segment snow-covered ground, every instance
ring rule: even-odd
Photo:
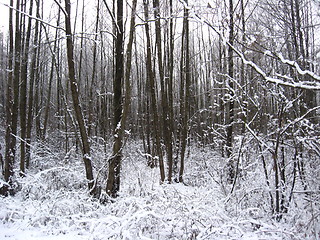
[[[296,208],[291,211],[279,222],[273,219],[268,208],[269,201],[264,194],[262,176],[253,174],[249,176],[242,176],[243,181],[239,180],[238,187],[233,195],[229,196],[231,186],[222,181],[224,162],[213,150],[192,148],[186,162],[185,184],[159,184],[159,177],[158,168],[152,169],[146,166],[146,160],[138,153],[139,144],[131,143],[127,148],[123,162],[121,192],[119,197],[112,203],[101,204],[98,200],[93,199],[87,194],[82,162],[75,153],[71,153],[65,158],[52,150],[40,155],[34,154],[33,167],[25,178],[18,179],[21,190],[13,197],[0,197],[0,240],[71,240],[134,239],[242,239],[246,240],[307,239],[316,239],[316,234],[311,234],[313,229],[317,232],[317,222],[311,221],[318,218],[309,218]],[[93,158],[102,157],[97,150]]]

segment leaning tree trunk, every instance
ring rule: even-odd
[[[66,34],[67,54],[69,73],[69,80],[72,97],[75,114],[76,119],[79,127],[81,138],[82,144],[82,148],[83,160],[85,165],[86,177],[88,181],[88,187],[91,194],[97,194],[96,187],[94,183],[94,179],[93,175],[90,150],[90,145],[83,115],[79,98],[79,92],[76,78],[75,69],[73,50],[73,44],[71,26],[71,5],[70,0],[65,0],[66,16]]]

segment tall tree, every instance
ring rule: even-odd
[[[51,98],[52,92],[52,88],[54,76],[54,72],[57,71],[57,56],[60,54],[57,52],[59,40],[58,38],[59,30],[60,29],[56,28],[53,50],[50,45],[49,47],[52,54],[50,72],[48,85],[45,109],[43,127],[42,138],[45,139],[46,137],[48,125],[49,116],[50,112]],[[60,22],[60,8],[58,11],[57,22],[57,26],[59,26]],[[49,38],[48,33],[45,27],[45,26],[42,27],[45,29],[46,37],[48,42],[50,41]],[[57,77],[58,79],[58,74]]]
[[[33,121],[34,95],[34,87],[36,72],[38,68],[39,63],[40,43],[41,36],[39,26],[39,21],[36,21],[35,25],[33,45],[32,58],[30,69],[28,99],[27,123],[26,126],[26,168],[29,168],[30,160],[30,155],[31,157],[30,151],[31,137]],[[36,2],[36,14],[37,18],[40,18],[40,0]]]
[[[96,72],[97,66],[96,67],[97,57],[97,48],[98,32],[100,13],[100,1],[98,0],[97,5],[96,19],[95,28],[95,33],[93,49],[93,64],[92,69],[91,82],[89,88],[89,93],[88,116],[88,135],[91,136],[94,114],[94,88],[96,85]],[[79,72],[81,71],[80,67]]]
[[[13,104],[13,64],[13,59],[14,59],[13,55],[14,51],[13,30],[13,0],[10,0],[9,17],[9,41],[8,64],[8,78],[6,92],[6,139],[5,137],[6,143],[5,155],[4,166],[4,178],[8,185],[4,185],[0,190],[0,193],[4,195],[8,195],[9,188],[12,184],[13,170],[14,159],[15,145],[12,144],[13,138],[12,120]]]
[[[185,0],[184,14],[183,23],[183,32],[182,37],[183,39],[182,44],[181,65],[180,69],[181,73],[180,98],[180,112],[181,142],[180,161],[179,178],[179,182],[183,182],[183,177],[185,161],[185,156],[187,143],[188,133],[188,124],[190,108],[190,83],[191,79],[190,68],[190,60],[189,37],[189,15],[188,2],[189,1]]]
[[[97,188],[94,182],[93,172],[92,167],[90,147],[90,144],[85,123],[83,116],[83,113],[81,108],[81,104],[79,100],[79,93],[78,84],[76,79],[73,44],[73,37],[71,27],[71,5],[70,0],[65,0],[65,15],[66,37],[67,55],[69,74],[69,80],[72,97],[73,104],[75,115],[79,128],[82,144],[82,149],[83,159],[85,166],[86,176],[88,183],[88,187],[91,195],[97,194]]]
[[[234,165],[231,159],[232,150],[233,127],[234,121],[234,69],[233,50],[232,48],[234,44],[234,13],[233,0],[229,0],[229,35],[228,58],[228,77],[227,81],[228,89],[228,95],[229,101],[228,99],[227,116],[227,122],[226,134],[227,132],[226,141],[226,149],[227,157],[230,158],[228,161],[228,165],[229,177],[231,181],[233,180],[234,176]]]
[[[160,79],[161,103],[162,108],[161,121],[163,136],[164,144],[166,148],[166,152],[168,167],[168,182],[172,182],[172,177],[173,155],[172,136],[171,132],[172,118],[169,118],[168,95],[166,89],[165,77],[163,59],[162,44],[160,14],[160,7],[159,0],[153,0],[153,4],[155,21],[155,28],[156,40],[155,40],[157,52],[158,68],[159,75]],[[164,159],[160,158],[160,166],[164,166],[163,160]]]
[[[144,0],[143,2],[144,6],[145,23],[146,43],[146,64],[147,80],[150,85],[150,90],[151,106],[153,118],[153,131],[155,139],[157,159],[159,159],[160,175],[160,176],[162,183],[165,179],[165,173],[163,159],[163,154],[162,154],[160,138],[161,138],[159,123],[159,119],[157,103],[156,96],[156,87],[155,76],[154,71],[152,65],[152,60],[151,41],[149,23],[148,24],[149,18],[149,9],[148,11],[149,2],[148,0]]]
[[[121,154],[122,140],[120,135],[118,135],[119,130],[125,126],[121,126],[122,104],[122,85],[124,74],[124,33],[123,10],[123,0],[117,0],[117,12],[115,25],[116,29],[115,46],[115,72],[113,84],[113,107],[114,117],[113,121],[114,132],[113,155],[109,162],[109,170],[106,190],[107,194],[115,198],[120,188],[120,178],[121,158],[122,158]]]
[[[173,88],[174,68],[174,31],[173,24],[174,26],[173,9],[173,5],[172,0],[169,0],[169,12],[170,16],[169,21],[169,36],[167,56],[168,64],[167,63],[168,73],[168,77],[165,82],[167,87],[167,115],[168,123],[166,123],[168,134],[167,151],[168,157],[167,155],[168,163],[168,181],[171,181],[173,175],[177,173],[177,163],[176,165],[173,158],[174,132],[174,113],[173,98],[174,92]]]
[[[24,51],[22,59],[21,74],[20,98],[20,124],[21,132],[20,155],[20,174],[24,176],[25,170],[26,153],[27,127],[27,84],[28,66],[29,52],[32,24],[31,26],[32,20],[30,16],[28,19],[27,33],[26,31],[25,42]],[[29,9],[29,16],[33,15],[32,14],[33,8],[33,0],[31,0],[29,4],[30,4]]]
[[[9,12],[9,36],[10,34],[9,61],[8,66],[11,72],[13,67],[13,75],[9,72],[8,85],[7,114],[7,120],[6,143],[5,166],[5,180],[9,185],[11,189],[4,189],[4,195],[8,194],[8,191],[13,194],[12,183],[12,178],[14,173],[13,168],[16,152],[16,142],[18,122],[19,98],[20,78],[21,42],[20,19],[20,1],[18,0],[16,3],[16,8],[15,31],[14,48],[13,45],[13,34],[12,11]],[[11,6],[13,9],[13,2],[10,2]],[[14,66],[13,63],[13,57],[14,59]]]

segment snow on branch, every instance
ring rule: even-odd
[[[307,115],[314,111],[318,111],[316,110],[320,109],[320,106],[316,106],[318,107],[315,107],[311,109],[310,109],[304,114],[300,117],[295,119],[295,120],[291,122],[281,130],[280,135],[282,135],[286,132],[288,128],[303,120]]]
[[[298,64],[294,61],[288,60],[284,58],[281,54],[271,54],[268,50],[265,54],[269,56],[275,57],[283,63],[295,68],[300,75],[307,75],[311,77],[319,82],[306,81],[294,82],[289,82],[282,80],[278,78],[268,76],[258,65],[253,62],[246,59],[242,52],[237,49],[231,44],[229,42],[223,35],[220,31],[216,29],[213,25],[206,20],[199,16],[198,14],[194,13],[195,19],[209,26],[212,30],[216,32],[222,40],[224,44],[229,46],[241,59],[244,64],[251,67],[268,82],[280,85],[297,88],[303,89],[314,90],[320,90],[320,76],[317,75],[313,72],[306,70],[302,70]]]
[[[243,54],[234,47],[232,46],[227,42],[227,43],[241,59],[243,63],[250,66],[268,82],[269,82],[280,85],[297,88],[313,90],[320,90],[320,83],[318,82],[303,81],[297,82],[289,82],[282,80],[281,79],[268,76],[258,65],[251,61],[247,60]],[[308,71],[302,71],[300,67],[296,64],[294,65],[299,68],[301,72],[302,72],[306,74],[306,72],[310,72],[310,73],[307,74],[312,77],[315,76],[319,78],[320,80],[320,77],[313,73],[313,75],[309,74],[312,73],[313,72]],[[301,74],[299,71],[297,72]]]
[[[272,154],[274,154],[274,150],[269,147],[267,143],[266,143],[262,140],[261,140],[259,136],[257,136],[255,132],[251,129],[249,125],[245,123],[245,126],[246,128],[250,133],[262,146],[266,147],[267,151],[268,151]]]
[[[314,72],[307,70],[302,70],[300,67],[297,62],[285,59],[282,55],[281,53],[277,55],[275,53],[275,55],[279,60],[285,64],[286,64],[295,68],[300,75],[308,75],[314,79],[318,81],[320,81],[320,76],[316,75]]]

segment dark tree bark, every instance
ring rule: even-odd
[[[9,188],[12,184],[13,170],[14,158],[14,154],[15,146],[12,145],[12,126],[13,96],[13,54],[14,50],[13,37],[13,0],[10,0],[9,19],[9,44],[8,61],[8,65],[7,69],[9,70],[8,75],[7,87],[6,92],[6,135],[5,139],[6,143],[5,153],[4,166],[4,180],[8,183],[5,185],[0,189],[0,194],[4,195],[8,195]]]
[[[166,148],[166,152],[168,167],[168,182],[171,183],[172,179],[173,153],[172,139],[171,132],[171,123],[172,119],[169,118],[168,96],[165,85],[165,80],[163,63],[162,56],[162,43],[161,32],[160,15],[160,11],[159,0],[153,0],[153,3],[155,22],[156,46],[157,52],[158,67],[159,71],[160,83],[161,98],[162,112],[161,120],[164,142]],[[163,159],[160,158],[160,167],[164,166]]]
[[[227,80],[228,84],[229,92],[228,90],[229,98],[230,98],[227,105],[228,105],[227,109],[228,109],[227,115],[228,117],[226,123],[227,123],[226,134],[227,132],[226,141],[226,149],[227,157],[231,159],[228,160],[228,177],[231,182],[233,181],[235,175],[234,170],[234,164],[231,158],[232,150],[233,127],[234,121],[234,90],[233,92],[234,86],[234,82],[233,84],[234,78],[234,70],[233,49],[232,49],[234,42],[234,13],[233,0],[229,0],[229,36],[228,57],[228,77],[229,79]]]
[[[11,8],[9,14],[9,59],[8,66],[9,70],[7,96],[7,119],[6,142],[5,165],[5,181],[9,184],[4,186],[2,192],[4,195],[15,193],[12,184],[12,178],[14,173],[13,168],[16,152],[16,140],[18,120],[19,100],[20,69],[21,42],[20,21],[20,15],[19,11],[20,7],[20,1],[18,0],[16,3],[16,10],[15,29],[15,43],[13,47],[13,19],[12,14],[13,3],[11,0],[10,4]],[[14,67],[13,64],[13,58],[14,60]],[[13,68],[13,74],[11,73]]]
[[[66,18],[66,34],[67,54],[69,74],[69,80],[72,97],[75,114],[76,119],[78,124],[81,137],[82,145],[82,149],[83,159],[85,166],[86,176],[88,183],[88,187],[91,195],[97,194],[97,189],[94,180],[91,160],[90,145],[81,107],[79,99],[79,95],[78,84],[76,78],[73,50],[73,43],[71,25],[71,5],[70,0],[65,0]]]
[[[21,132],[20,155],[20,175],[23,176],[25,172],[26,150],[26,144],[27,122],[27,79],[28,65],[29,51],[29,47],[31,35],[31,17],[30,19],[29,17],[28,22],[27,30],[25,38],[25,44],[24,51],[22,59],[21,74],[20,98],[20,122]],[[32,15],[33,7],[33,0],[30,1],[29,13],[30,17]]]
[[[39,34],[39,21],[36,21],[35,25],[34,36],[33,44],[32,59],[30,69],[30,78],[29,82],[28,101],[27,119],[26,128],[26,158],[25,162],[26,168],[29,168],[30,162],[31,148],[30,150],[31,138],[32,126],[33,122],[34,94],[34,89],[35,77],[38,66],[39,60],[40,44],[41,34]],[[37,18],[40,18],[40,1],[36,1],[36,14]]]
[[[19,103],[20,90],[20,86],[21,80],[20,82],[21,72],[21,37],[20,12],[19,14],[20,4],[20,0],[16,1],[16,8],[18,11],[16,11],[15,34],[14,58],[13,87],[13,101],[12,122],[12,136],[11,134],[12,140],[11,144],[12,143],[11,147],[13,156],[15,156],[16,150],[16,139],[18,123]]]
[[[52,54],[51,63],[50,73],[48,85],[46,105],[45,108],[44,118],[43,127],[42,138],[45,139],[46,137],[47,130],[48,126],[48,122],[49,118],[51,101],[52,89],[53,80],[54,76],[55,68],[57,68],[57,62],[56,55],[57,57],[59,53],[57,52],[58,46],[58,29],[56,29],[54,41],[54,46],[52,51],[51,46],[49,46]],[[60,8],[58,11],[57,22],[57,26],[59,26],[60,22]],[[46,36],[49,43],[49,37],[46,31]]]
[[[109,171],[108,175],[106,191],[109,196],[116,197],[118,192],[120,188],[120,179],[121,157],[122,140],[123,140],[119,134],[119,130],[125,126],[121,126],[122,104],[122,84],[124,76],[124,49],[123,45],[124,41],[123,16],[123,0],[117,0],[117,13],[115,26],[116,28],[115,51],[115,74],[113,84],[113,92],[114,96],[113,101],[114,123],[114,134],[113,155],[109,162]]]
[[[96,85],[96,73],[97,65],[96,67],[97,55],[97,50],[98,30],[99,25],[100,9],[100,1],[98,0],[97,7],[96,18],[95,33],[93,51],[93,64],[92,69],[91,82],[89,88],[89,95],[88,114],[88,135],[91,136],[92,132],[92,127],[94,119],[94,111],[95,113],[94,104],[94,89]],[[79,72],[82,71],[80,67]],[[84,20],[85,19],[81,20],[84,21]]]
[[[171,178],[172,180],[172,175],[176,175],[177,171],[177,163],[174,162],[173,154],[174,136],[174,115],[173,96],[173,92],[174,64],[174,40],[173,17],[173,11],[172,0],[170,0],[169,3],[169,10],[170,14],[169,25],[169,41],[168,54],[167,59],[168,57],[168,62],[169,76],[167,84],[168,108],[168,121],[167,125],[169,134],[168,139],[168,145],[167,149],[168,159],[168,163],[169,167],[168,172],[168,179],[169,183]]]
[[[146,58],[147,78],[147,82],[148,80],[150,85],[151,105],[153,117],[153,129],[155,138],[156,146],[156,152],[159,160],[160,174],[161,181],[162,183],[165,179],[165,174],[163,160],[163,155],[161,149],[160,135],[159,118],[156,97],[156,90],[155,75],[152,66],[152,62],[151,43],[149,26],[148,22],[149,18],[148,13],[148,4],[149,6],[148,0],[144,0],[143,2],[144,6],[145,24],[146,40],[146,48],[147,54]]]
[[[184,40],[182,44],[181,74],[181,90],[180,94],[183,96],[180,96],[181,103],[181,110],[180,108],[181,114],[181,142],[180,161],[179,178],[179,182],[183,182],[184,165],[188,134],[188,123],[190,107],[190,83],[191,79],[190,70],[189,35],[189,11],[187,7],[184,8],[183,30],[183,34],[182,36]],[[186,0],[185,3],[188,4],[188,1]]]

